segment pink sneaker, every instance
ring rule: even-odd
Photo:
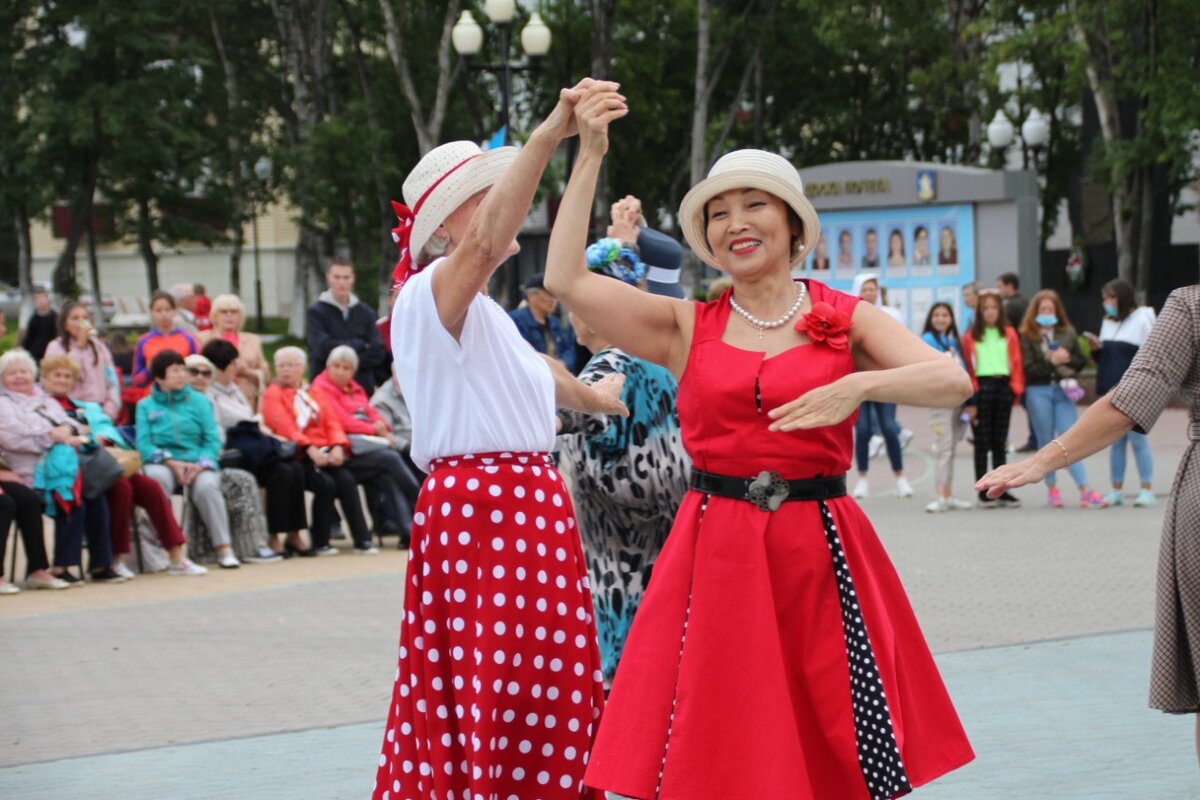
[[[1079,507],[1087,509],[1103,509],[1108,507],[1108,503],[1094,490],[1090,490],[1080,494]]]
[[[1052,508],[1063,508],[1064,505],[1059,488],[1057,486],[1053,486],[1048,489],[1047,498],[1048,506]]]

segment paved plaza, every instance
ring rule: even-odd
[[[405,555],[387,549],[379,558],[296,559],[193,579],[143,576],[128,584],[0,598],[0,641],[6,673],[0,687],[0,798],[11,800],[98,798],[313,798],[368,798],[394,669]],[[907,408],[900,416],[918,435],[908,450],[908,470],[918,496],[907,501],[892,497],[886,460],[873,460],[871,477],[879,492],[863,501],[896,563],[977,753],[977,761],[912,795],[931,800],[1013,798],[1200,799],[1200,775],[1192,745],[1193,718],[1164,715],[1146,708],[1156,559],[1164,504],[1152,509],[1048,510],[1038,486],[1019,490],[1023,508],[928,515],[922,510],[930,495],[927,415]],[[1155,488],[1163,500],[1186,441],[1185,412],[1171,410],[1152,435],[1156,456]],[[1100,491],[1108,489],[1107,455],[1088,460],[1089,477]],[[955,465],[962,496],[971,476],[969,450],[964,446]],[[1024,435],[1024,414],[1014,414],[1014,442]],[[1060,472],[1066,498],[1074,495],[1069,477]],[[1137,486],[1131,462],[1128,486]]]

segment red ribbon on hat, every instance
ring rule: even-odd
[[[452,174],[479,155],[476,154],[457,164],[441,176],[424,192],[411,209],[397,201],[390,201],[397,216],[398,224],[391,232],[400,254],[393,271],[393,291],[399,291],[407,280],[424,268],[426,264],[416,264],[410,248],[411,233],[416,217],[424,203],[435,189]]]

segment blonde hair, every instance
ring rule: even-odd
[[[245,323],[245,309],[239,297],[232,294],[222,294],[217,296],[213,299],[210,311],[210,318],[214,318],[221,312],[230,308],[235,309],[238,313],[238,323],[237,327],[239,332]]]
[[[4,375],[10,367],[17,363],[24,363],[36,379],[38,374],[38,369],[37,364],[33,358],[26,350],[20,348],[16,348],[0,355],[0,376]]]
[[[80,367],[74,359],[65,354],[60,354],[56,355],[50,355],[43,358],[40,363],[40,372],[43,376],[52,371],[58,369],[67,369],[73,374],[74,380],[78,381],[81,373]]]

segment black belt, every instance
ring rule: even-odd
[[[797,480],[786,480],[774,472],[764,471],[754,478],[741,478],[716,474],[693,469],[690,487],[704,493],[744,500],[754,503],[761,511],[776,511],[784,501],[806,500],[811,501],[841,497],[847,495],[845,475]]]

